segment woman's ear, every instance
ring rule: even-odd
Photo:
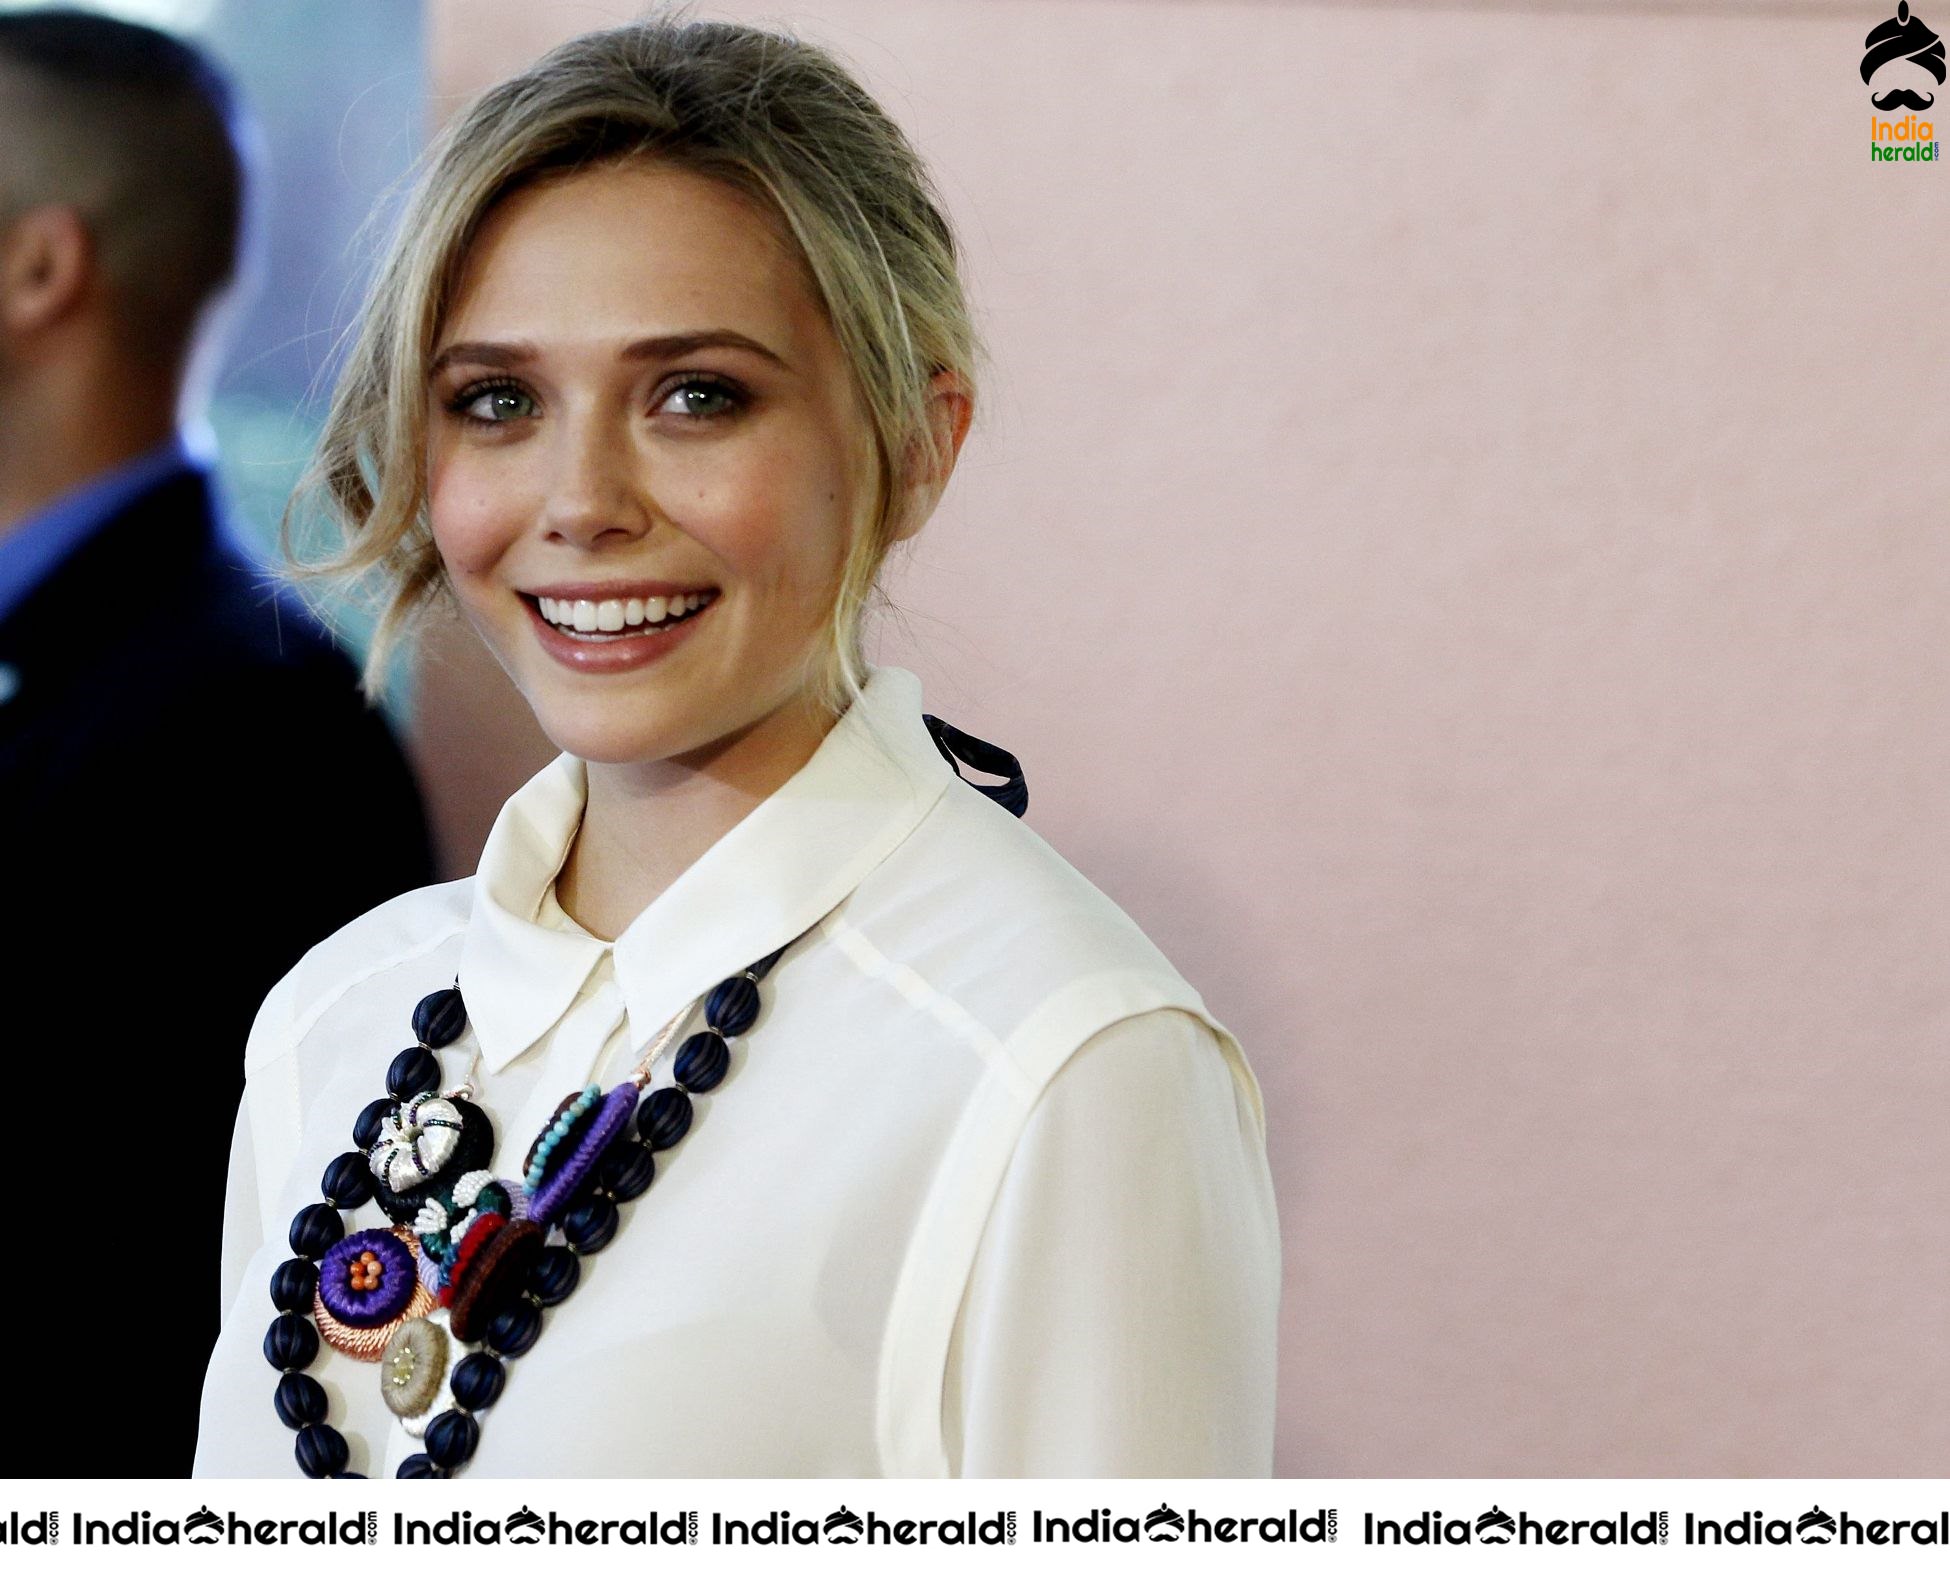
[[[908,453],[909,476],[894,540],[906,540],[916,535],[931,515],[947,485],[972,420],[974,399],[963,379],[953,371],[944,370],[933,374],[928,387],[928,418],[934,433],[934,452],[920,442],[911,444]]]

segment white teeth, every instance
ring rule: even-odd
[[[651,597],[644,599],[571,600],[537,596],[537,603],[543,619],[561,628],[583,634],[617,634],[628,628],[663,625],[693,613],[711,601],[709,592],[667,597]]]

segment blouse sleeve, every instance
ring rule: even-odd
[[[1051,1080],[1028,1118],[982,1236],[949,1349],[943,1412],[950,1466],[961,1477],[1266,1477],[1272,1468],[1280,1250],[1270,1176],[1255,1114],[1219,1040],[1200,1019],[1174,1009],[1127,1018],[1092,1037]]]
[[[245,1084],[233,1130],[226,1181],[220,1257],[220,1317],[227,1317],[237,1298],[246,1268],[267,1237],[264,1206],[264,1178],[254,1129],[265,1120],[266,1080],[275,1080],[293,1095],[288,1100],[295,1111],[295,1087],[290,1086],[289,1035],[297,976],[296,967],[276,984],[258,1009],[244,1051]],[[295,1118],[288,1133],[295,1140]]]
[[[232,1138],[225,1195],[220,1264],[220,1319],[227,1316],[238,1295],[246,1265],[262,1243],[258,1192],[247,1105],[240,1103]]]

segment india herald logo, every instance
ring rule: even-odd
[[[1906,0],[1900,0],[1895,16],[1877,25],[1868,33],[1858,70],[1877,114],[1872,117],[1872,160],[1886,162],[1935,163],[1938,151],[1933,121],[1922,118],[1934,105],[1935,91],[1946,78],[1946,53],[1943,39],[1911,9]]]

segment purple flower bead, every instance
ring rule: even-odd
[[[330,1315],[347,1326],[365,1328],[382,1325],[398,1317],[411,1301],[418,1276],[415,1252],[389,1229],[370,1229],[351,1234],[331,1247],[320,1262],[318,1293]]]

